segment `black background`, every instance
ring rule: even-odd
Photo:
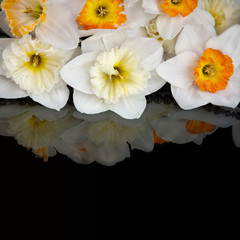
[[[154,150],[150,153],[134,150],[131,157],[111,167],[103,166],[97,163],[86,165],[80,165],[60,154],[50,159],[48,163],[44,163],[41,159],[35,158],[32,152],[17,144],[13,138],[5,137],[0,137],[1,147],[1,195],[8,220],[5,218],[5,224],[13,223],[12,216],[17,224],[21,223],[24,215],[28,227],[36,228],[39,233],[51,230],[48,234],[65,236],[69,239],[79,239],[86,232],[88,237],[83,239],[98,239],[102,232],[107,233],[109,228],[119,230],[119,226],[124,229],[128,228],[133,221],[154,221],[147,218],[142,219],[143,214],[155,215],[155,212],[160,211],[162,217],[170,218],[179,211],[183,214],[186,210],[196,209],[201,213],[210,203],[213,210],[226,194],[232,200],[238,192],[233,190],[235,185],[239,181],[238,164],[240,150],[233,145],[231,128],[218,130],[204,140],[203,144],[199,146],[193,143],[179,145],[170,143],[156,146]],[[78,234],[79,238],[69,237],[73,234]],[[115,222],[123,218],[120,224]],[[215,201],[209,200],[218,196]]]
[[[81,234],[86,233],[88,237],[83,239],[97,239],[103,230],[120,226],[115,224],[116,219],[124,218],[123,225],[141,219],[142,214],[154,214],[156,209],[160,209],[164,215],[164,211],[177,211],[193,207],[197,200],[202,202],[197,208],[209,203],[211,197],[222,192],[234,193],[232,188],[239,179],[237,164],[239,160],[239,149],[234,146],[232,141],[231,128],[220,129],[206,138],[201,146],[191,143],[182,145],[172,144],[157,145],[151,154],[136,150],[132,151],[132,156],[112,167],[106,167],[96,163],[88,165],[80,165],[60,154],[50,159],[48,163],[34,157],[32,153],[16,143],[13,138],[5,137],[0,137],[1,145],[1,157],[2,199],[7,210],[7,216],[11,219],[12,211],[16,222],[21,222],[23,216],[29,220],[28,227],[32,222],[34,227],[39,227],[36,223],[41,218],[42,232],[49,228],[54,236],[59,233],[69,235],[78,233],[80,239]],[[100,223],[103,227],[99,228]],[[54,227],[56,223],[56,231]]]

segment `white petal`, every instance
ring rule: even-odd
[[[6,17],[7,19],[5,12],[6,11],[0,11],[0,27],[3,31],[4,32],[8,35],[8,36],[13,37],[11,32],[11,28],[10,28],[8,23],[7,22]]]
[[[2,55],[4,49],[10,45],[13,40],[12,38],[0,38],[0,55],[1,57]],[[0,71],[0,75],[6,75],[6,72],[4,68],[3,67],[3,61],[2,57],[1,58],[0,56]]]
[[[0,77],[0,98],[13,99],[21,98],[26,97],[28,96],[27,92],[20,89],[20,87],[14,82],[10,79],[5,78],[7,77],[1,76]]]
[[[169,117],[167,117],[163,118],[157,119],[152,122],[152,124],[158,136],[167,141],[171,141],[171,142],[179,144],[183,144],[192,141],[196,136],[193,134],[189,134],[186,129],[186,120],[182,119],[178,119]]]
[[[240,123],[239,121],[233,125],[232,128],[232,133],[233,141],[236,147],[240,148]]]
[[[153,93],[157,91],[162,87],[165,85],[166,81],[157,74],[156,70],[153,70],[151,73],[151,77],[148,81],[148,88],[146,94],[147,95]]]
[[[109,109],[114,112],[118,114],[122,117],[128,119],[133,119],[140,118],[146,107],[146,100],[144,95],[132,95],[134,96],[122,97],[117,103],[109,105]]]
[[[69,91],[65,83],[61,80],[60,80],[58,84],[55,86],[53,88],[50,92],[46,92],[42,94],[33,94],[29,96],[35,101],[43,105],[44,106],[49,108],[58,110],[58,111],[65,106],[69,97]]]
[[[157,19],[157,27],[159,35],[165,40],[170,40],[174,38],[181,30],[186,23],[187,22],[186,18],[185,18],[180,15],[175,16],[177,17],[171,17],[167,14],[160,14]]]
[[[67,11],[63,4],[49,7],[48,10],[47,16],[44,22],[38,25],[35,30],[37,36],[39,40],[45,43],[50,44],[57,48],[68,50],[73,49],[77,47],[79,42],[78,27],[74,17],[73,16],[71,11]]]
[[[213,17],[209,12],[205,10],[200,8],[201,7],[197,7],[191,14],[186,17],[188,22],[188,23],[192,24],[193,23],[205,25],[210,25],[214,27],[215,25],[215,21]]]
[[[208,103],[208,101],[203,99],[198,93],[198,87],[193,83],[192,85],[187,88],[184,89],[172,86],[171,85],[171,90],[174,98],[182,109],[187,110],[193,109],[204,105]]]
[[[90,81],[90,70],[91,66],[93,66],[97,56],[97,52],[90,52],[81,55],[77,57],[64,66],[60,71],[60,74],[62,78],[67,84],[76,89],[85,93],[92,94],[92,91]]]
[[[193,52],[185,52],[181,54],[160,64],[156,69],[157,73],[165,80],[176,87],[185,88],[189,87],[195,79],[194,74],[194,67],[197,66],[197,62],[199,58],[197,54]]]
[[[149,152],[153,150],[154,146],[154,137],[153,132],[151,128],[146,127],[144,130],[144,131],[139,132],[133,141],[129,142],[129,143],[131,146],[131,150],[135,149],[139,149],[143,151]]]
[[[142,6],[144,9],[146,13],[154,14],[158,14],[162,13],[161,10],[160,6],[161,2],[160,0],[143,0],[142,2]]]
[[[127,8],[132,7],[135,3],[139,1],[140,0],[125,0],[124,3],[125,8]]]
[[[177,40],[175,48],[175,52],[177,55],[186,51],[189,51],[194,52],[200,56],[202,55],[202,53],[206,48],[206,44],[209,39],[213,36],[216,36],[215,28],[210,25],[190,24],[189,24],[184,27]]]
[[[0,53],[7,47],[11,44],[12,40],[13,41],[15,40],[12,38],[0,38]]]
[[[134,51],[136,55],[140,57],[142,67],[146,70],[149,71],[155,70],[156,66],[160,64],[162,60],[163,51],[162,44],[160,43],[156,40],[152,38],[136,37],[138,38],[132,38],[125,41],[121,46],[121,47],[125,47],[130,49]]]
[[[81,45],[82,49],[82,53],[91,52],[99,52],[110,51],[112,48],[120,46],[126,39],[126,35],[125,35],[124,31],[118,30],[118,31],[102,34],[97,34],[93,36],[86,39],[87,40],[82,41]]]
[[[129,157],[130,157],[130,152],[128,144],[126,143],[127,144],[123,144],[115,146],[101,146],[103,145],[97,146],[92,146],[91,148],[87,148],[87,152],[90,154],[91,158],[100,163],[101,164],[108,166],[112,166],[121,161]]]
[[[233,73],[235,74],[231,77],[227,86],[226,89],[215,92],[217,93],[212,93],[204,91],[198,90],[199,95],[207,101],[215,105],[223,106],[228,107],[235,108],[238,104],[240,101],[240,75]]]
[[[146,13],[146,10],[144,13],[144,10],[141,4],[142,4],[141,1],[139,1],[132,7],[128,8],[127,7],[123,13],[127,15],[127,21],[121,26],[133,29],[136,28],[141,27],[145,27],[148,22],[156,16],[151,14]]]
[[[107,111],[109,109],[105,104],[103,100],[99,98],[94,95],[87,94],[77,90],[74,90],[73,97],[74,104],[77,110],[82,113],[91,114],[95,114]]]
[[[207,43],[207,48],[219,49],[220,50],[225,54],[232,58],[234,66],[237,67],[240,65],[240,25],[235,25],[233,26],[224,32],[218,37],[217,38],[215,37],[211,38]]]

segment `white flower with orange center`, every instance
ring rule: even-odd
[[[59,73],[60,70],[69,59],[73,53],[73,50],[63,50],[55,48],[51,45],[42,43],[42,42],[36,39],[32,39],[30,35],[25,35],[19,39],[0,39],[1,45],[2,57],[0,60],[0,84],[1,88],[0,93],[0,98],[19,98],[29,96],[35,101],[38,102],[47,107],[59,110],[61,108],[66,104],[69,96],[69,91],[66,85],[62,80]]]
[[[40,40],[45,43],[51,44],[58,48],[67,49],[72,49],[77,47],[79,41],[77,23],[75,22],[76,16],[76,12],[81,11],[85,1],[78,2],[77,0],[68,1],[62,0],[31,0],[27,1],[23,0],[3,0],[1,4],[2,14],[6,14],[6,21],[1,21],[0,27],[4,26],[1,28],[6,29],[4,24],[8,23],[11,30],[12,36],[19,38],[26,34],[34,32],[38,38]]]
[[[163,49],[161,44],[154,39],[146,38],[134,38],[126,39],[122,31],[117,31],[112,33],[97,35],[87,39],[82,42],[82,54],[66,64],[60,72],[64,81],[75,89],[73,97],[75,105],[78,111],[90,114],[102,112],[109,110],[113,111],[125,118],[131,119],[140,117],[146,106],[146,101],[145,96],[161,88],[166,83],[156,73],[155,68],[162,60]]]
[[[187,111],[179,109],[175,109],[174,111],[169,111],[166,117],[162,117],[155,119],[151,122],[152,126],[156,129],[156,134],[162,138],[168,141],[179,144],[184,144],[189,142],[193,142],[196,144],[202,144],[203,140],[208,136],[214,133],[217,129],[230,127],[233,123],[233,118],[222,115],[218,115],[212,112],[208,112],[203,108],[199,108]]]
[[[142,5],[146,13],[154,14],[158,15],[156,22],[157,28],[158,33],[161,38],[165,40],[170,40],[177,36],[177,35],[182,29],[186,25],[190,23],[197,23],[205,25],[211,24],[210,25],[214,26],[215,22],[213,16],[208,12],[202,9],[199,5],[198,0],[143,0]]]
[[[145,25],[152,17],[152,15],[144,13],[143,9],[141,5],[141,1],[137,0],[87,0],[82,10],[77,17],[77,21],[79,25],[80,31],[79,30],[80,37],[87,36],[97,33],[105,31],[110,31],[116,29],[128,27],[133,28]]]
[[[191,109],[210,103],[217,105],[235,108],[238,104],[240,100],[240,25],[235,25],[217,37],[214,28],[210,26],[196,25],[189,25],[184,28],[179,37],[176,44],[175,51],[177,56],[159,65],[156,70],[157,70],[158,74],[171,84],[171,90],[174,97],[182,109]]]

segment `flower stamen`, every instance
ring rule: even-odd
[[[38,67],[41,61],[41,57],[38,55],[34,54],[31,58],[31,61],[32,65],[34,68]]]
[[[212,65],[205,65],[202,70],[203,74],[210,76],[214,76],[214,72],[213,67]]]
[[[107,9],[103,7],[99,7],[98,10],[98,17],[99,17],[103,18],[106,14],[107,16],[108,10]]]

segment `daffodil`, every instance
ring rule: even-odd
[[[4,136],[12,136],[18,143],[18,144],[33,152],[36,157],[41,157],[44,161],[48,161],[49,157],[55,156],[58,152],[72,158],[81,158],[81,152],[72,144],[67,143],[61,136],[64,132],[76,125],[81,121],[72,117],[73,108],[68,105],[60,111],[56,111],[51,109],[46,108],[37,104],[33,106],[27,105],[21,105],[14,103],[16,104],[5,105],[0,107],[0,134]]]
[[[79,31],[80,37],[87,36],[97,33],[101,32],[112,31],[115,29],[124,28],[130,28],[132,29],[140,26],[144,26],[152,18],[152,14],[145,14],[141,5],[141,1],[137,0],[87,0],[82,10],[78,15],[77,20],[79,27]]]
[[[156,74],[155,68],[162,60],[163,49],[161,44],[154,39],[146,38],[131,38],[127,39],[123,31],[118,31],[113,33],[97,35],[87,39],[82,42],[82,54],[66,64],[60,72],[62,77],[65,82],[74,88],[73,98],[76,109],[81,112],[91,114],[103,112],[109,110],[115,112],[121,116],[128,119],[139,118],[143,112],[146,106],[146,101],[145,96],[161,88],[166,82]]]
[[[2,29],[6,29],[5,23],[8,24],[11,30],[13,37],[19,38],[26,34],[35,33],[38,39],[45,43],[53,45],[58,48],[67,49],[65,50],[76,48],[79,42],[78,29],[77,24],[75,20],[77,16],[77,12],[81,11],[85,1],[81,0],[82,1],[73,0],[69,1],[63,0],[32,0],[28,1],[22,0],[3,0],[1,4],[1,9],[4,11],[0,13],[5,15],[5,21],[1,21],[0,28],[2,25]]]
[[[222,115],[218,115],[212,112],[208,112],[203,108],[199,108],[186,111],[179,108],[172,109],[167,113],[165,117],[161,117],[153,119],[151,123],[156,132],[156,135],[162,138],[166,141],[179,144],[184,144],[190,142],[200,145],[206,137],[212,134],[220,128],[225,128],[230,127],[233,123],[233,118]]]
[[[198,25],[188,25],[182,31],[177,41],[175,49],[177,56],[159,65],[156,70],[158,74],[171,84],[171,90],[174,97],[182,109],[191,109],[210,103],[217,105],[235,108],[238,104],[240,100],[240,25],[235,25],[217,37],[214,28],[210,26]]]
[[[214,26],[215,22],[213,16],[207,11],[202,9],[199,5],[198,0],[143,0],[142,5],[146,13],[157,14],[158,16],[156,20],[157,30],[160,37],[165,40],[170,40],[177,36],[184,26],[190,23],[197,23],[205,25],[211,24],[210,25]]]
[[[226,30],[230,27],[236,24],[240,23],[240,5],[239,5],[233,0],[201,0],[202,8],[209,12],[214,17],[215,21],[215,27],[217,34],[220,34]]]
[[[137,149],[148,152],[152,151],[154,146],[154,136],[151,127],[146,123],[145,118],[136,119],[132,120],[124,119],[112,112],[108,111],[103,113],[91,115],[82,114],[78,112],[74,112],[73,116],[81,121],[79,124],[68,129],[62,136],[65,141],[70,144],[77,144],[81,153],[82,158],[73,160],[79,163],[89,163],[96,161],[107,166],[113,165],[131,156],[130,150]]]
[[[62,80],[59,73],[60,70],[63,66],[70,58],[74,51],[72,50],[64,50],[58,49],[48,44],[43,43],[37,39],[33,39],[30,35],[25,35],[19,39],[0,39],[1,44],[0,75],[0,98],[19,98],[29,96],[35,101],[40,103],[48,108],[59,109],[65,106],[69,96],[69,91],[66,85]]]

